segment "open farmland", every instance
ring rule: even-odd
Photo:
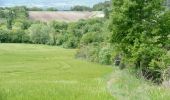
[[[57,12],[51,11],[30,11],[29,14],[29,19],[34,20],[42,21],[46,22],[55,20],[59,21],[72,22],[77,21],[81,19],[86,19],[100,17],[98,18],[103,17],[104,17],[104,13],[100,11],[87,12],[87,11],[82,12],[76,11],[55,11]]]

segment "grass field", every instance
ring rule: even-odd
[[[101,65],[75,59],[74,56],[76,50],[65,49],[58,47],[47,46],[41,45],[19,44],[0,44],[0,100],[115,100],[107,90],[107,86],[106,77],[111,73],[112,69],[111,67]]]
[[[155,85],[152,84],[143,79],[137,79],[134,74],[130,74],[134,72],[131,70],[124,70],[122,71],[112,67],[108,66],[101,65],[80,60],[74,58],[74,55],[77,51],[73,49],[64,49],[59,47],[55,47],[43,45],[19,44],[0,44],[0,100],[169,100],[170,96],[170,89]]]
[[[84,11],[55,11],[57,12],[51,11],[30,11],[29,14],[29,19],[34,20],[43,21],[45,22],[52,21],[54,20],[64,22],[62,21],[67,22],[73,22],[77,21],[81,19],[86,19],[100,17],[98,18],[104,17],[104,13],[100,11],[94,11],[90,12]]]

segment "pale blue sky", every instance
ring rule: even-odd
[[[37,7],[55,7],[59,9],[63,9],[63,8],[67,9],[75,5],[79,5],[90,6],[90,7],[97,3],[107,1],[105,0],[0,0],[0,4],[1,8],[3,5],[3,7],[6,6],[19,6],[24,5],[30,7],[36,6]]]

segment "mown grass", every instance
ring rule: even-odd
[[[76,50],[66,49],[55,47],[42,45],[20,44],[0,44],[0,100],[114,100],[114,97],[107,91],[106,78],[113,69],[110,67],[84,61],[75,59],[74,56]]]

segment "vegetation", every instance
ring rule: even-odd
[[[151,79],[156,82],[162,82],[164,78],[163,72],[168,69],[169,58],[166,56],[169,49],[169,33],[170,29],[169,20],[170,20],[169,11],[164,10],[161,1],[159,0],[152,5],[153,1],[148,2],[140,1],[121,1],[113,1],[113,8],[108,0],[108,2],[101,3],[94,6],[95,10],[101,10],[105,8],[108,9],[112,9],[112,15],[109,21],[110,14],[108,11],[108,17],[99,19],[81,20],[77,22],[67,23],[54,21],[49,23],[33,22],[27,20],[27,10],[25,7],[3,8],[1,10],[2,15],[1,16],[7,23],[1,23],[1,29],[0,33],[2,37],[0,38],[2,43],[10,42],[11,43],[29,43],[40,44],[59,45],[65,48],[79,48],[79,49],[76,55],[77,57],[84,58],[90,61],[98,62],[102,64],[113,64],[116,57],[121,56],[121,65],[123,66],[129,64],[135,64],[135,68],[140,69],[143,77],[144,75],[149,79]],[[109,26],[111,30],[107,30]],[[147,6],[146,4],[150,5],[152,6]],[[6,29],[3,27],[6,26]]]
[[[112,7],[111,1],[106,1],[101,3],[95,4],[92,8],[90,7],[82,6],[78,5],[71,8],[71,11],[102,11],[109,10],[107,11],[111,10],[111,5]]]
[[[123,70],[114,70],[111,76],[111,78],[108,82],[108,88],[109,88],[111,93],[113,94],[116,99],[116,100],[120,100],[124,99],[129,100],[169,100],[170,95],[169,94],[170,91],[169,88],[167,88],[160,86],[154,84],[150,82],[145,82],[147,81],[143,78],[136,78],[135,74],[133,74],[137,72],[133,69],[127,69]]]
[[[31,7],[33,8],[27,8],[27,11],[58,11],[58,9],[53,7],[45,8],[46,9],[35,7]]]
[[[80,20],[76,22],[70,22],[70,23],[54,21],[48,22],[32,21],[28,19],[28,9],[24,7],[0,8],[0,43],[32,43],[28,45],[10,44],[0,44],[2,56],[0,59],[0,68],[2,72],[2,79],[0,79],[0,85],[2,93],[0,91],[0,99],[16,99],[18,100],[29,97],[33,99],[53,99],[57,97],[60,99],[73,100],[104,100],[125,99],[134,100],[138,99],[165,100],[169,97],[168,93],[170,89],[165,89],[161,86],[154,85],[153,83],[161,84],[163,82],[169,81],[170,77],[169,67],[170,63],[170,11],[163,6],[163,0],[152,0],[148,1],[144,0],[112,0],[112,2],[108,1],[96,5],[92,8],[81,6],[76,6],[72,8],[72,10],[79,11],[89,11],[94,10],[99,11],[103,10],[105,13],[105,17],[85,20]],[[121,69],[126,68],[122,71],[105,66],[104,65],[118,65]],[[93,62],[103,64],[103,65],[93,64],[89,62],[84,62],[78,59],[84,59]],[[114,73],[110,78],[106,77],[113,69]],[[57,47],[51,47],[53,46],[60,46],[68,49],[67,50]],[[53,45],[49,46],[35,45],[40,44]],[[36,94],[37,90],[40,91],[41,94]],[[29,90],[32,94],[28,96]],[[77,52],[72,49],[76,48]],[[12,48],[17,48],[14,50],[10,49]],[[74,55],[77,59],[73,59]],[[68,94],[64,92],[68,90]],[[148,82],[149,79],[152,82]],[[10,91],[11,94],[7,93]],[[13,78],[14,76],[18,78]]]
[[[121,70],[107,66],[76,59],[74,57],[76,50],[72,49],[64,49],[59,47],[55,47],[43,45],[21,44],[0,44],[0,71],[1,75],[0,82],[0,100],[21,100],[25,99],[38,100],[50,100],[54,99],[61,100],[107,100],[122,100],[120,99],[135,100],[169,100],[169,94],[170,90],[150,83],[147,83],[144,79],[136,78],[133,70],[127,71],[129,70]],[[111,71],[113,73],[110,75]]]
[[[31,25],[32,26],[28,29],[28,33],[30,37],[30,41],[35,44],[52,44],[49,42],[54,42],[50,39],[53,39],[49,36],[52,36],[53,32],[53,31],[49,26],[42,24],[35,24]]]
[[[146,76],[146,78],[151,79],[157,82],[161,82],[163,79],[163,71],[169,66],[166,64],[170,63],[167,57],[166,58],[167,53],[167,49],[163,47],[166,46],[168,38],[169,32],[169,18],[165,17],[166,13],[161,13],[164,11],[161,4],[162,4],[162,0],[152,1],[154,0],[146,1],[137,1],[139,0],[133,1],[134,0],[126,1],[126,0],[122,2],[115,0],[116,1],[113,0],[113,5],[112,28],[113,32],[112,37],[112,42],[117,45],[121,52],[120,53],[123,58],[127,61],[134,63],[136,68],[141,70],[142,75]],[[163,22],[165,21],[166,23]],[[167,29],[164,28],[166,27]]]
[[[84,6],[80,6],[78,5],[73,7],[72,6],[71,11],[92,11],[92,8]]]
[[[92,7],[83,6],[79,5],[74,6],[70,8],[70,11],[99,11],[112,10],[110,9],[111,7],[111,1],[104,1],[106,2],[96,4]],[[58,9],[54,7],[43,8],[37,7],[30,7],[28,8],[24,7],[28,10],[26,11],[58,11]]]
[[[111,2],[113,1],[104,1],[106,2],[99,3],[93,6],[93,10],[97,11],[101,11],[105,9],[109,9],[108,8],[110,9],[112,5]]]

